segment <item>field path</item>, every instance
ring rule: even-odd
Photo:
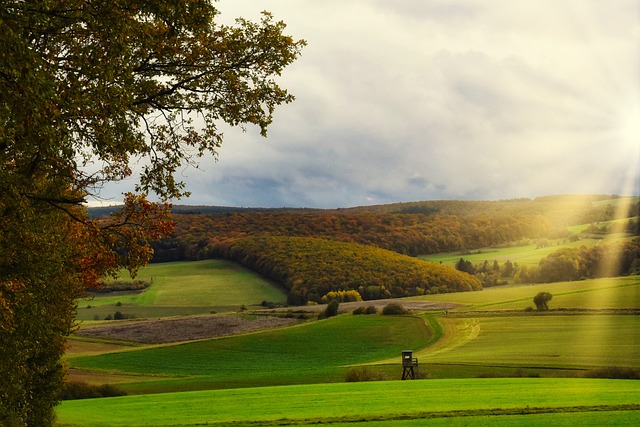
[[[428,359],[434,356],[449,352],[456,349],[477,338],[480,333],[480,324],[477,319],[469,318],[458,318],[438,317],[436,320],[442,328],[442,337],[434,343],[419,350],[414,350],[414,357],[418,357],[423,360]],[[371,363],[369,365],[390,364],[397,363],[398,357],[391,358]],[[429,327],[427,322],[425,320],[425,325]]]
[[[449,352],[458,348],[477,338],[480,333],[480,324],[478,320],[471,318],[454,318],[440,317],[436,320],[443,326],[443,334],[442,338],[432,345],[426,348],[420,350],[414,354],[427,359],[434,356]]]

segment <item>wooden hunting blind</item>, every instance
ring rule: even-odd
[[[403,369],[402,380],[409,379],[415,379],[415,373],[414,368],[418,366],[418,359],[413,357],[412,350],[406,350],[402,352],[402,363]]]

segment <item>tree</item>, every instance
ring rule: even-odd
[[[462,258],[460,258],[460,260],[456,263],[455,268],[460,271],[465,272],[472,275],[475,274],[475,268],[471,262]]]
[[[188,195],[183,183],[173,177],[177,169],[195,163],[199,156],[216,152],[223,139],[218,127],[223,121],[233,126],[256,125],[264,137],[276,107],[294,98],[273,80],[298,57],[305,42],[283,34],[286,25],[265,12],[258,23],[238,19],[234,25],[218,24],[218,11],[209,0],[122,0],[117,2],[102,0],[6,0],[0,10],[0,183],[0,425],[51,426],[63,378],[62,354],[66,335],[72,330],[76,299],[100,278],[126,267],[132,274],[153,255],[148,243],[171,232],[169,200]],[[132,163],[142,164],[135,194],[127,194],[121,211],[107,218],[89,219],[83,204],[89,196],[99,197],[102,186],[134,176]],[[152,203],[147,200],[147,193],[154,193],[160,202]]]
[[[547,311],[549,307],[548,306],[548,302],[551,301],[552,297],[551,293],[545,292],[539,292],[533,299],[534,303],[536,306],[537,310],[542,311]]]

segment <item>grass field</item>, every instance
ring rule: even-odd
[[[60,426],[184,426],[207,425],[222,426],[261,425],[309,425],[323,423],[343,423],[365,427],[384,425],[402,426],[427,425],[433,420],[439,426],[445,420],[448,426],[474,425],[490,415],[490,425],[501,418],[508,426],[516,413],[519,425],[536,425],[536,421],[557,425],[571,408],[585,411],[617,409],[617,412],[607,412],[604,425],[636,425],[640,419],[640,382],[618,380],[570,379],[524,379],[431,380],[305,385],[178,393],[65,402],[57,409]],[[544,417],[524,414],[538,410]],[[603,413],[588,412],[595,416]]]
[[[159,317],[209,313],[213,311],[237,311],[242,306],[258,305],[263,301],[281,303],[286,301],[286,295],[281,289],[252,272],[232,262],[221,260],[205,260],[205,261],[152,264],[140,270],[136,278],[152,282],[151,286],[141,293],[121,293],[117,295],[101,294],[90,300],[80,302],[77,318],[83,320],[103,319],[108,315],[118,311],[140,318]]]
[[[512,367],[513,372],[517,367],[553,369],[551,368],[578,369],[614,366],[640,369],[640,317],[635,315],[550,315],[538,316],[447,318],[440,319],[448,330],[454,329],[457,333],[447,334],[444,339],[429,348],[417,353],[428,372],[430,363],[475,365],[484,370],[483,374],[491,374],[493,367]]]
[[[539,247],[535,242],[520,246],[516,246],[489,248],[484,248],[463,253],[459,251],[425,255],[419,255],[420,259],[441,263],[445,265],[454,266],[462,258],[475,264],[480,264],[485,261],[492,263],[495,261],[502,263],[508,261],[522,265],[537,265],[540,260],[545,257],[561,248],[578,248],[584,246],[588,248],[604,243],[611,243],[630,240],[633,238],[620,232],[619,234],[611,235],[605,237],[585,238],[572,242],[561,240],[551,240],[549,246],[543,247]],[[578,231],[589,226],[588,225],[575,227]]]
[[[140,349],[124,348],[128,351],[91,356],[84,356],[68,359],[72,367],[92,371],[132,375],[132,384],[123,388],[135,392],[153,392],[211,388],[245,387],[250,386],[315,382],[344,381],[346,366],[376,361],[398,355],[405,348],[421,348],[430,340],[430,332],[420,317],[359,316],[341,316],[323,321],[303,324],[298,326],[238,336],[215,339],[183,344]],[[144,383],[136,383],[138,375],[146,376]],[[148,376],[158,376],[157,381],[148,381]]]
[[[333,426],[392,427],[486,425],[639,425],[640,419],[640,381],[580,379],[587,369],[612,366],[640,369],[640,316],[632,314],[640,305],[640,276],[547,284],[494,287],[477,292],[424,296],[416,299],[460,304],[460,308],[443,313],[414,313],[409,316],[343,316],[274,330],[180,344],[147,346],[96,340],[73,340],[67,359],[76,376],[92,383],[115,383],[133,395],[127,397],[65,402],[58,408],[60,426],[225,425],[283,425],[306,426],[328,423]],[[282,302],[285,296],[276,288],[230,263],[207,262],[152,265],[141,274],[154,284],[143,294],[95,299],[95,310],[135,309],[152,317],[198,312],[238,310],[241,305],[259,304],[263,300]],[[420,361],[419,373],[429,379],[422,381],[393,381],[401,376],[400,351],[411,348]],[[360,364],[387,381],[345,384],[345,372]],[[524,312],[539,291],[552,292],[551,313]]]
[[[554,296],[549,305],[551,309],[629,309],[640,308],[640,276],[621,277],[594,279],[580,281],[549,283],[545,284],[500,286],[483,289],[482,291],[432,295],[408,298],[410,300],[420,300],[438,302],[449,302],[464,305],[469,310],[523,310],[529,307],[534,307],[533,298],[538,292],[549,292]]]

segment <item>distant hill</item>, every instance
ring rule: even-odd
[[[292,208],[288,207],[276,208],[213,206],[191,205],[173,205],[174,214],[194,215],[201,214],[250,213],[258,212],[265,213],[340,213],[344,214],[359,213],[408,214],[469,216],[482,215],[492,216],[498,215],[540,214],[547,217],[553,226],[563,227],[593,222],[631,217],[640,215],[640,196],[594,195],[565,194],[561,195],[540,196],[534,199],[522,198],[503,200],[437,200],[419,201],[330,209],[304,208]],[[89,214],[93,217],[103,216],[118,210],[119,206],[89,207]]]
[[[153,243],[155,262],[194,260],[222,257],[233,260],[288,288],[290,303],[319,302],[331,292],[357,292],[359,298],[370,299],[478,289],[503,280],[496,268],[480,271],[482,280],[454,269],[410,258],[419,255],[456,251],[463,253],[481,248],[534,239],[543,240],[550,238],[579,238],[569,227],[637,217],[640,213],[640,197],[623,197],[603,195],[560,195],[526,199],[487,201],[469,201],[449,200],[412,202],[338,209],[279,209],[202,206],[174,206],[173,214],[176,225],[173,235]],[[519,279],[542,276],[535,270],[522,267],[517,273]],[[575,270],[575,277],[583,277],[592,264],[584,263],[584,268]],[[93,215],[106,215],[115,207],[91,210]],[[618,249],[633,258],[636,245]],[[579,249],[570,255],[575,258],[587,253]],[[631,258],[625,271],[636,271]],[[598,250],[592,258],[604,251]]]
[[[451,267],[416,259],[372,246],[307,237],[261,236],[226,241],[216,246],[216,255],[233,260],[284,286],[288,291],[288,304],[300,305],[310,301],[318,303],[333,298],[350,301],[403,297],[439,293],[479,290],[482,286],[478,279]]]

